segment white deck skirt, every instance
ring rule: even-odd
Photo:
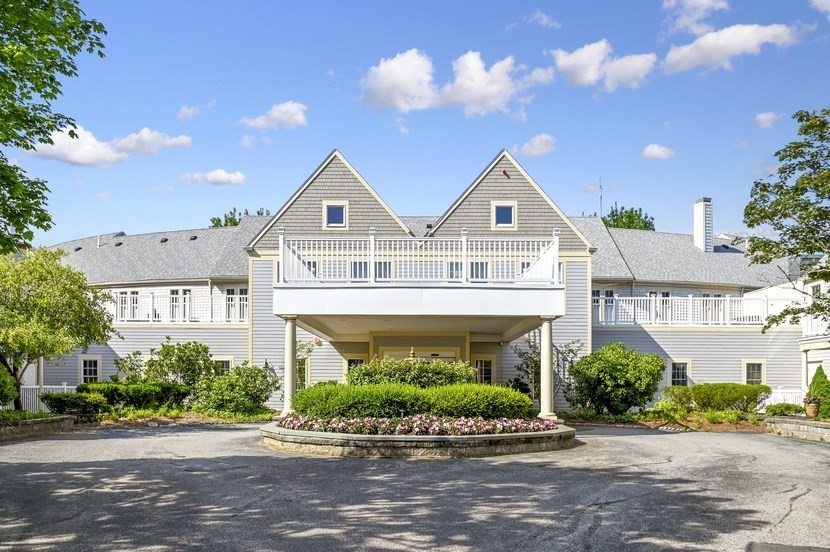
[[[429,316],[558,317],[565,314],[565,287],[546,284],[537,286],[525,285],[488,285],[442,286],[352,285],[335,286],[319,285],[307,286],[293,285],[276,288],[274,294],[274,315],[347,316]]]

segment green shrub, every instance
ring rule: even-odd
[[[670,404],[671,406],[680,411],[691,412],[693,405],[693,400],[690,386],[679,385],[665,387],[662,391],[662,399]]]
[[[771,394],[770,386],[763,385],[748,385],[733,383],[705,383],[691,386],[691,392],[696,408],[702,410],[726,410],[733,409],[748,413],[754,413]]]
[[[531,402],[527,396],[508,388],[477,384],[461,384],[423,389],[415,386],[397,383],[360,385],[318,384],[296,394],[292,405],[296,412],[315,418],[348,417],[375,417],[380,418],[401,417],[423,414],[453,417],[516,418],[528,416]]]
[[[194,410],[203,412],[208,411],[217,411],[233,413],[254,413],[262,410],[263,405],[280,386],[279,380],[269,369],[250,365],[246,362],[218,377],[203,379],[194,386],[192,406]]]
[[[459,384],[455,385],[429,388],[424,391],[430,409],[428,414],[451,417],[481,417],[486,419],[505,418],[521,418],[528,417],[531,406],[531,399],[526,395],[509,388],[478,384]]]
[[[738,424],[742,416],[742,412],[738,410],[726,410],[723,415],[726,422],[734,425]]]
[[[804,412],[804,408],[800,405],[788,403],[776,403],[766,407],[766,416],[785,416],[805,413]]]
[[[17,384],[15,379],[4,367],[0,366],[0,405],[5,405],[15,400],[18,396]]]
[[[107,382],[95,382],[77,386],[78,393],[88,393],[93,392],[102,394],[110,405],[114,406],[119,405],[136,408],[156,408],[166,405],[182,405],[191,393],[191,387],[181,384],[160,382],[148,383],[136,383],[132,384]]]
[[[824,419],[830,419],[830,383],[823,369],[823,366],[819,366],[810,383],[808,393],[809,396],[816,396],[821,398],[820,407],[818,417]]]
[[[144,376],[144,360],[141,351],[135,351],[113,361],[117,372],[116,378],[121,381],[128,384],[142,383]]]
[[[705,412],[704,417],[709,424],[717,424],[722,422],[724,418],[724,413],[721,411],[710,409]]]
[[[642,354],[627,348],[621,343],[612,343],[574,362],[570,370],[571,381],[566,385],[565,396],[569,403],[575,407],[592,408],[600,413],[623,414],[633,407],[643,408],[654,396],[658,389],[665,366],[663,359],[655,354]]]
[[[27,420],[54,417],[54,414],[42,411],[32,412],[22,410],[0,410],[0,422],[13,422]]]
[[[169,336],[159,349],[152,349],[143,369],[143,377],[146,382],[154,382],[181,383],[187,385],[193,385],[202,379],[220,375],[221,371],[217,362],[213,360],[208,346],[197,342],[172,343]]]
[[[91,392],[89,393],[45,393],[41,394],[40,399],[53,413],[75,415],[82,419],[97,419],[100,415],[112,411],[112,407],[108,404],[106,399],[102,394]]]
[[[448,362],[441,360],[432,361],[416,358],[412,359],[374,358],[370,362],[350,368],[346,381],[351,385],[363,385],[389,383],[399,383],[411,385],[422,388],[434,387],[462,383],[474,383],[476,376],[475,369],[465,362]]]

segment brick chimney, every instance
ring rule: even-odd
[[[713,210],[711,197],[703,197],[696,202],[694,206],[694,245],[701,250],[705,252],[713,252]]]

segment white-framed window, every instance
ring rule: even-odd
[[[348,373],[353,367],[365,364],[368,362],[368,354],[348,354],[344,356],[344,378]]]
[[[458,261],[451,261],[447,263],[447,267],[448,279],[453,280],[458,280],[462,278],[463,266],[462,262]]]
[[[351,266],[351,279],[356,280],[365,280],[369,278],[369,265],[368,261],[352,261]]]
[[[766,359],[742,359],[742,383],[747,384],[764,384],[766,381]]]
[[[348,211],[349,203],[345,200],[339,201],[324,201],[322,205],[323,229],[348,229]]]
[[[493,384],[496,380],[496,355],[492,354],[475,354],[471,356],[472,360],[472,364],[476,371],[476,383]]]
[[[470,263],[469,279],[474,280],[486,280],[488,277],[488,262],[484,261],[475,261]]]
[[[239,288],[227,288],[225,292],[226,312],[226,322],[244,322],[248,320],[248,287],[241,287]]]
[[[81,355],[78,359],[78,380],[80,384],[96,382],[101,380],[102,357],[99,355]]]
[[[821,286],[820,284],[817,284],[810,286],[810,295],[814,298],[819,297],[821,294]]]
[[[491,202],[491,230],[516,230],[517,226],[517,201],[512,201],[495,200]]]
[[[224,373],[228,372],[234,368],[234,357],[226,356],[212,356],[213,360],[218,364],[221,372]]]
[[[375,279],[380,280],[390,280],[392,276],[392,265],[391,261],[375,261]]]
[[[670,366],[670,385],[675,386],[686,386],[690,385],[691,369],[692,364],[691,359],[671,359]]]
[[[296,359],[297,364],[296,383],[295,390],[298,391],[305,389],[310,386],[311,380],[310,357]]]
[[[129,291],[129,320],[139,320],[139,291]]]

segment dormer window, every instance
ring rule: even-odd
[[[335,229],[348,229],[348,201],[325,201],[323,204],[323,214],[324,228]]]
[[[493,201],[491,204],[491,228],[494,230],[516,230],[516,215],[517,207],[515,201]]]

